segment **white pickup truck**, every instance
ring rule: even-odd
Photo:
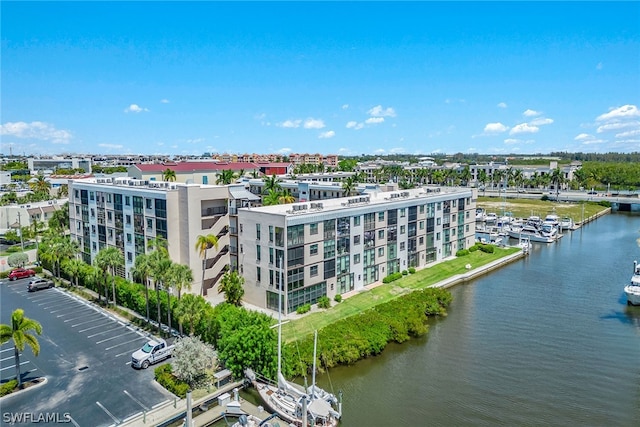
[[[133,353],[131,362],[133,367],[138,368],[146,369],[150,364],[154,364],[172,356],[171,355],[175,345],[168,345],[164,339],[155,339],[150,341],[149,341],[140,349]]]

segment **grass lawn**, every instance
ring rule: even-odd
[[[504,208],[504,212],[512,212],[512,216],[519,218],[527,218],[533,215],[543,218],[550,213],[554,213],[560,217],[567,216],[571,217],[574,222],[581,222],[583,215],[583,205],[584,207],[584,219],[592,216],[606,209],[608,209],[594,202],[567,202],[545,201],[537,199],[517,199],[511,198],[504,201],[500,198],[494,197],[478,197],[477,207],[483,208],[488,212],[494,212],[501,216]]]
[[[319,330],[332,323],[363,311],[381,303],[388,301],[412,290],[425,288],[449,277],[467,272],[465,265],[470,264],[474,268],[484,265],[518,251],[518,248],[496,248],[494,253],[490,254],[479,251],[472,252],[467,256],[448,260],[417,271],[389,284],[384,284],[345,299],[340,303],[332,302],[333,306],[329,309],[317,311],[283,325],[283,337],[286,342],[295,341],[313,333],[315,329]]]

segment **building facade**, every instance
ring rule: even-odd
[[[283,293],[284,313],[294,312],[299,306],[309,303],[313,304],[322,296],[333,298],[338,294],[359,290],[382,279],[388,275],[414,267],[420,268],[453,255],[460,249],[471,247],[475,241],[475,221],[476,191],[471,189],[434,187],[390,192],[383,192],[322,201],[238,209],[239,239],[239,269],[245,280],[245,301],[250,304],[277,311],[279,293]]]
[[[240,186],[220,186],[146,181],[126,178],[90,178],[71,181],[69,187],[69,212],[71,237],[79,243],[83,261],[91,263],[101,249],[110,246],[116,247],[122,251],[125,261],[124,267],[117,272],[121,276],[130,279],[136,256],[150,252],[150,242],[157,238],[167,239],[170,260],[189,266],[193,273],[192,293],[201,294],[215,286],[229,266],[237,265],[237,238],[235,214],[238,207],[248,206],[257,198]],[[197,236],[212,234],[218,238],[218,248],[208,250],[204,262],[196,248]]]

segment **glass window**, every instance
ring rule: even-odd
[[[384,221],[385,215],[385,213],[386,212],[382,211],[378,213],[378,220],[380,221]]]
[[[354,243],[354,245],[359,245],[361,240],[361,236],[360,235],[356,235],[353,237]]]
[[[355,226],[360,226],[361,222],[361,216],[355,216],[353,217],[354,223],[353,221],[354,225]]]
[[[262,267],[258,266],[256,268],[256,282],[261,282],[261,268]]]
[[[257,223],[259,224],[256,224],[256,239],[259,240],[260,240],[261,236],[261,227],[260,229],[261,224]]]
[[[318,254],[318,244],[314,244],[310,245],[310,255],[313,256]]]
[[[256,245],[256,260],[259,261],[261,260],[261,249],[260,245]]]
[[[151,219],[147,219],[146,221],[147,225],[147,229],[152,229],[153,225],[153,220]]]
[[[130,196],[125,196],[125,206],[130,206]]]
[[[359,264],[360,262],[360,254],[354,254],[353,261],[354,264]]]
[[[400,248],[401,252],[403,250],[405,250],[405,242],[401,242],[400,244]]]
[[[406,208],[401,208],[400,211],[400,217],[405,217],[406,215]]]
[[[310,276],[313,277],[317,276],[318,274],[318,266],[316,265],[314,265],[310,267]]]
[[[312,223],[308,225],[310,229],[309,231],[311,235],[319,234],[318,233],[318,223]]]
[[[379,230],[378,233],[378,239],[384,239],[384,230]]]
[[[383,257],[384,255],[384,249],[385,248],[382,247],[378,248],[378,255],[379,257]]]
[[[401,225],[400,228],[400,234],[405,234],[405,229],[406,229],[405,225]]]
[[[152,206],[152,200],[154,199],[145,199],[146,205],[146,209],[150,209],[154,208]]]

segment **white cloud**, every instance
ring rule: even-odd
[[[140,106],[136,104],[132,104],[124,110],[125,113],[129,113],[130,112],[135,113],[146,112],[150,111],[146,108],[140,107]]]
[[[19,138],[44,140],[56,144],[68,144],[73,135],[69,131],[55,128],[54,126],[44,122],[35,121],[30,123],[22,122],[8,122],[0,126],[0,135],[6,135]]]
[[[633,130],[627,131],[616,134],[616,138],[626,138],[640,135],[640,129],[635,129]]]
[[[348,109],[349,108],[349,104],[345,104],[340,107],[344,110]]]
[[[191,144],[197,144],[205,141],[205,139],[203,138],[195,138],[191,139],[186,139],[185,142]]]
[[[523,112],[523,116],[528,117],[533,117],[541,115],[543,113],[534,110],[528,109]]]
[[[401,147],[396,147],[389,150],[390,155],[391,154],[400,154],[405,153],[405,149]]]
[[[291,152],[292,151],[291,148],[290,148],[284,147],[286,148],[282,148],[276,151],[281,154],[286,154]]]
[[[505,102],[501,102],[497,104],[497,107],[502,108],[507,108],[507,104]]]
[[[515,126],[510,130],[509,134],[511,135],[523,133],[536,133],[539,131],[539,127],[533,126],[527,123],[522,123]]]
[[[303,127],[306,129],[320,129],[325,127],[323,120],[319,119],[309,118],[305,120]]]
[[[489,123],[485,126],[484,131],[485,134],[495,134],[505,132],[509,128],[503,124],[499,122],[494,122],[496,123]]]
[[[582,142],[583,146],[584,145],[601,144],[606,142],[606,140],[598,139],[590,139],[592,140],[587,140]]]
[[[331,138],[335,136],[335,132],[333,131],[328,131],[320,134],[319,137],[321,139],[327,139]]]
[[[603,66],[602,62],[600,62],[596,65],[596,69],[599,70],[600,70],[604,67]]]
[[[377,105],[369,110],[368,113],[370,116],[377,117],[395,117],[396,113],[393,108],[389,107],[385,109],[380,105]]]
[[[554,123],[554,120],[550,118],[538,117],[529,122],[530,125],[534,126],[538,126],[550,124]]]
[[[343,147],[338,149],[338,153],[345,155],[348,153],[352,152],[351,151],[349,148],[345,148]]]
[[[582,141],[591,139],[595,138],[593,136],[586,133],[581,133],[574,138],[574,140],[578,141]]]
[[[122,149],[124,146],[121,144],[115,144],[103,143],[99,143],[98,146],[102,148],[111,149]]]
[[[350,121],[346,123],[346,128],[357,130],[363,129],[364,125],[363,123],[359,123],[355,121]]]
[[[612,109],[607,113],[602,114],[595,119],[598,121],[604,121],[624,119],[627,118],[640,117],[640,112],[636,106],[628,104],[617,108]]]
[[[371,117],[365,120],[366,125],[367,124],[378,124],[384,122],[385,119],[382,117]]]
[[[504,140],[504,143],[510,145],[517,144],[521,142],[521,140],[512,138],[509,138]]]
[[[302,120],[298,119],[296,120],[287,120],[283,122],[278,124],[279,127],[288,128],[297,128],[301,126]]]
[[[602,125],[597,128],[597,133],[600,133],[611,130],[616,130],[640,126],[640,121],[617,121],[619,122],[614,122]]]
[[[167,99],[163,99],[159,101],[162,102],[160,103],[167,104],[171,102]]]

